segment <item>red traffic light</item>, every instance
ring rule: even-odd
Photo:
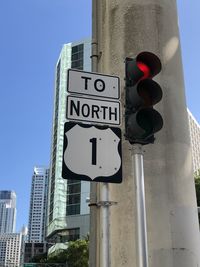
[[[141,52],[141,53],[136,56],[138,57],[132,58],[126,58],[125,61],[126,86],[133,86],[140,81],[148,78],[149,79],[153,78],[156,75],[161,71],[161,63],[159,58],[154,54],[150,52]]]
[[[143,145],[153,143],[155,139],[154,134],[160,130],[163,126],[163,121],[162,117],[159,112],[155,110],[153,106],[157,103],[162,99],[162,90],[159,84],[155,82],[152,78],[160,72],[162,67],[160,59],[154,54],[150,52],[140,52],[135,58],[125,58],[125,88],[126,92],[125,105],[125,135],[128,140],[131,144],[138,143]]]
[[[141,53],[137,55],[136,59],[137,65],[140,70],[143,71],[144,75],[147,73],[147,68],[150,75],[145,78],[151,78],[158,74],[161,70],[162,67],[160,59],[154,54],[150,52],[141,52]],[[143,70],[139,67],[142,65]],[[138,66],[139,63],[140,66]]]
[[[140,80],[147,79],[145,78],[150,78],[151,77],[151,73],[150,69],[147,65],[142,62],[138,61],[140,62],[137,62],[137,67],[144,73],[143,77],[140,78]]]

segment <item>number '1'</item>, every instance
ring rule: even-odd
[[[97,138],[93,138],[89,140],[92,144],[92,165],[96,165],[97,163]]]

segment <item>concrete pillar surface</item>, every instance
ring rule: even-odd
[[[156,136],[155,144],[145,146],[144,163],[147,217],[148,242],[149,250],[149,267],[195,267],[200,266],[200,251],[199,231],[191,155],[191,151],[188,124],[184,87],[176,4],[176,0],[98,0],[97,5],[98,17],[97,21],[98,59],[98,71],[102,73],[119,75],[121,79],[121,96],[122,108],[124,101],[124,57],[132,57],[143,51],[151,51],[160,57],[162,64],[162,72],[154,78],[161,86],[163,90],[163,100],[155,107],[163,115],[164,127]],[[111,238],[110,249],[111,253],[110,262],[111,267],[137,267],[136,236],[136,222],[135,183],[132,173],[130,145],[123,137],[123,183],[119,185],[110,184],[110,200],[119,202],[110,208],[110,230]],[[121,126],[124,134],[124,125]]]

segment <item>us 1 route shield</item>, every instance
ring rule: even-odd
[[[85,124],[79,124],[71,122],[66,122],[64,129],[64,142],[63,153],[62,176],[65,179],[83,180],[99,182],[118,183],[122,183],[122,171],[121,148],[121,129],[113,127],[101,126]]]

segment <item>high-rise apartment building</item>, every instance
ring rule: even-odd
[[[18,267],[20,266],[21,256],[21,250],[22,238],[22,234],[20,233],[6,233],[4,234],[0,234],[0,266],[5,267]]]
[[[28,234],[28,242],[43,242],[45,241],[46,233],[46,229],[47,209],[48,189],[49,173],[49,169],[45,167],[40,167],[36,166],[38,167],[34,167],[34,172],[32,178],[31,190],[30,203],[29,217]]]
[[[50,177],[49,190],[48,216],[47,235],[48,239],[56,242],[58,247],[58,243],[63,243],[67,241],[83,237],[89,232],[89,210],[87,202],[86,204],[86,199],[89,195],[90,183],[85,181],[65,180],[61,177],[62,166],[64,130],[64,123],[66,120],[66,102],[67,70],[69,68],[83,69],[86,71],[91,71],[91,62],[90,58],[91,52],[91,40],[85,40],[80,42],[64,44],[56,66],[55,85],[54,108],[53,127],[51,155]]]
[[[191,141],[192,153],[193,166],[194,172],[196,172],[200,170],[200,126],[199,124],[194,117],[190,111],[188,110],[189,128]]]
[[[9,191],[3,190],[5,191],[0,191],[0,234],[8,233],[12,233],[15,231],[16,221],[16,193],[13,191]]]

